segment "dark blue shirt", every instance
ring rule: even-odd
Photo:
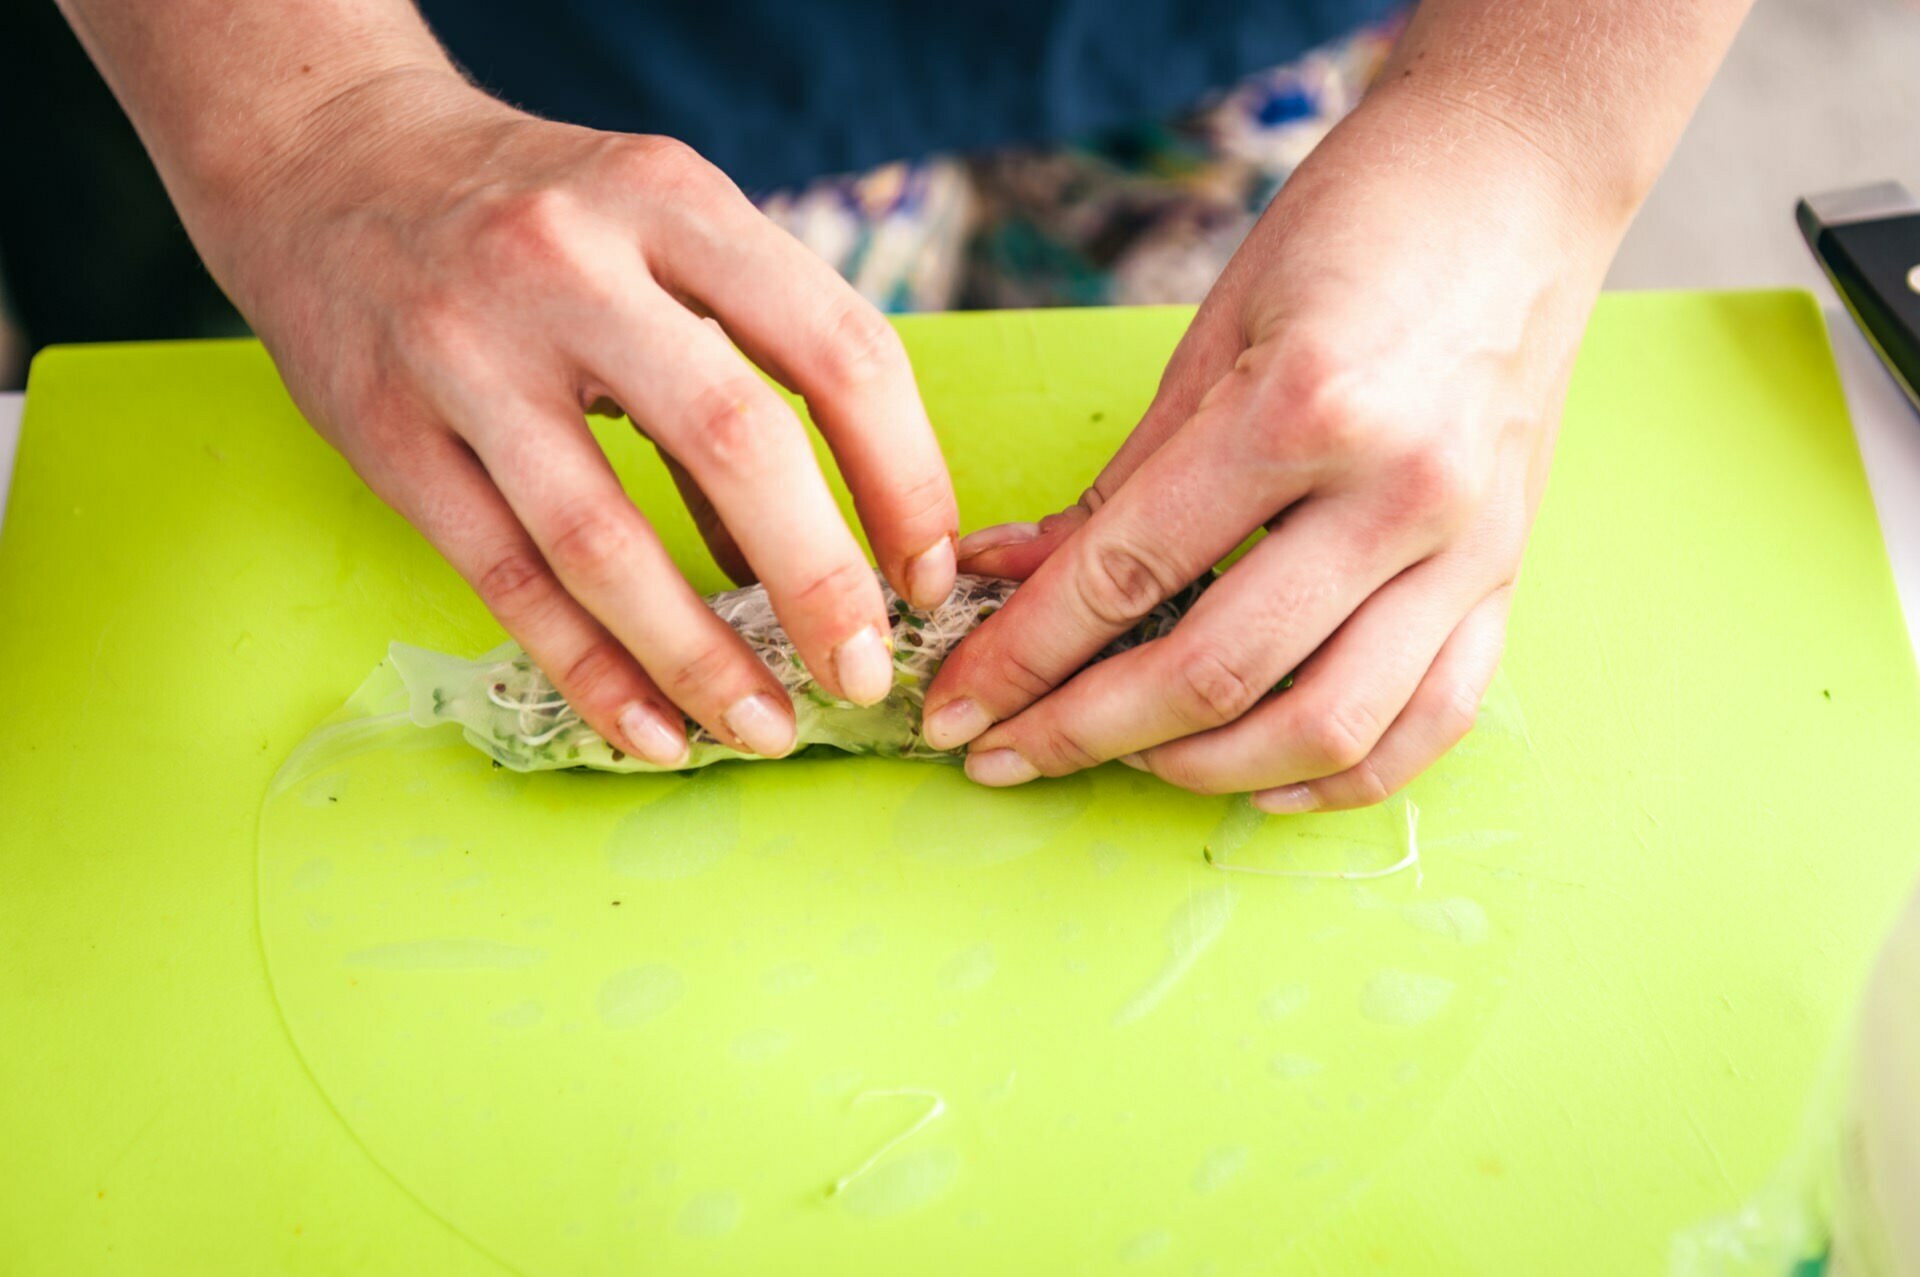
[[[423,10],[454,56],[481,85],[538,114],[597,127],[671,135],[692,145],[752,192],[929,153],[1068,138],[1170,115],[1254,71],[1280,63],[1394,9],[1394,0],[985,0],[948,4],[895,0],[712,0],[706,3],[641,4],[628,0],[425,0]]]

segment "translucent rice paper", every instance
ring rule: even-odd
[[[763,586],[755,585],[710,596],[708,605],[740,634],[781,682],[792,698],[797,726],[797,750],[820,744],[849,753],[925,759],[955,756],[930,748],[920,736],[924,690],[950,651],[1012,595],[1014,582],[963,575],[946,601],[928,613],[914,612],[881,580],[892,625],[895,678],[892,693],[880,703],[863,707],[832,697],[817,683],[780,625]],[[507,644],[472,661],[395,642],[390,649],[391,664],[407,688],[409,715],[422,728],[458,722],[469,742],[503,765],[519,772],[581,768],[622,772],[688,770],[727,760],[760,761],[760,756],[738,752],[696,724],[691,730],[689,758],[680,768],[666,769],[621,752],[585,723],[517,644]],[[1208,583],[1204,579],[1156,608],[1141,623],[1102,652],[1103,658],[1167,634]]]
[[[1542,833],[1553,825],[1523,732],[1498,693],[1478,732],[1418,784],[1420,870],[1360,882],[1222,872],[1202,859],[1209,844],[1236,866],[1361,874],[1391,867],[1406,855],[1406,813],[1400,802],[1355,813],[1249,821],[1243,800],[1191,795],[1117,765],[997,792],[970,784],[958,769],[818,751],[771,766],[724,764],[681,775],[497,769],[450,725],[419,729],[395,670],[384,664],[348,706],[287,760],[260,815],[259,929],[276,1000],[304,1062],[354,1138],[416,1199],[507,1268],[524,1274],[743,1273],[809,1271],[979,1274],[1004,1270],[1010,1237],[1031,1272],[1262,1272],[1358,1211],[1428,1191],[1404,1176],[1471,1176],[1486,1147],[1452,1104],[1501,1020],[1545,893],[1571,893]]]

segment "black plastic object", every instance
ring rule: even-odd
[[[1796,210],[1800,228],[1812,252],[1884,362],[1914,404],[1920,410],[1920,206],[1899,184],[1888,183],[1804,199]]]

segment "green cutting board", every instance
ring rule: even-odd
[[[1254,868],[1367,871],[1401,858],[1407,808],[1239,827],[1230,810],[1115,768],[1013,794],[976,792],[942,766],[845,759],[721,768],[693,778],[511,777],[443,733],[373,732],[274,772],[379,662],[390,639],[476,652],[499,636],[453,575],[302,426],[258,347],[242,343],[57,350],[36,362],[0,561],[0,657],[12,730],[0,735],[0,1241],[7,1273],[1306,1271],[1645,1273],[1659,1269],[1674,1230],[1735,1204],[1790,1147],[1806,1090],[1920,855],[1920,716],[1912,660],[1818,313],[1804,294],[1609,296],[1592,324],[1514,620],[1508,669],[1477,737],[1417,786],[1419,868],[1367,882],[1225,873],[1200,858],[1210,839]],[[901,322],[972,527],[1070,501],[1146,403],[1185,311],[957,315]],[[722,584],[643,444],[606,428],[617,466],[703,589]]]

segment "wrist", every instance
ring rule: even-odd
[[[400,121],[412,122],[437,114],[440,102],[477,95],[444,58],[416,54],[364,60],[325,72],[302,65],[295,78],[249,102],[245,119],[215,118],[204,121],[176,149],[168,180],[183,220],[210,257],[219,242],[228,239],[310,181],[313,174],[339,163],[344,154],[388,133]]]
[[[394,65],[360,77],[279,117],[250,156],[223,155],[200,170],[193,198],[179,198],[181,214],[205,261],[243,313],[249,313],[255,285],[271,279],[286,251],[297,251],[300,219],[328,211],[376,206],[395,183],[420,170],[420,162],[408,159],[409,143],[458,116],[484,109],[512,113],[443,65]]]
[[[1571,228],[1609,257],[1659,174],[1659,162],[1640,158],[1619,138],[1602,144],[1579,124],[1530,91],[1525,77],[1516,76],[1497,91],[1435,75],[1383,83],[1357,110],[1375,116],[1407,145],[1438,152],[1438,161],[1457,169],[1462,180],[1491,197],[1535,201],[1557,219],[1563,232]]]

